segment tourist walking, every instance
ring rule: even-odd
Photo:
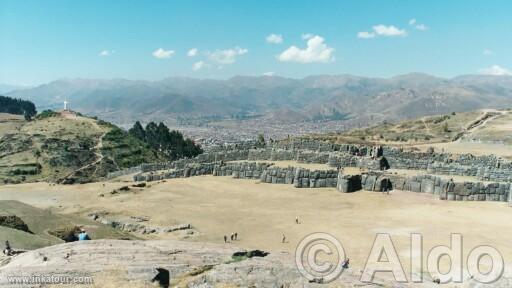
[[[6,240],[5,243],[5,247],[3,251],[3,253],[7,256],[11,256],[13,255],[13,251],[8,240]]]
[[[341,264],[343,269],[347,269],[349,268],[350,260],[348,257],[347,259],[342,262],[342,264]]]

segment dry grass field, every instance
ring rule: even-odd
[[[1,138],[6,134],[13,133],[17,133],[21,127],[22,127],[25,122],[23,116],[4,113],[0,113],[0,138]]]
[[[403,263],[408,263],[409,253],[409,232],[423,233],[426,251],[437,245],[449,245],[450,233],[462,233],[464,237],[464,250],[467,254],[476,245],[491,245],[503,253],[507,265],[512,266],[512,248],[509,243],[512,235],[508,225],[512,220],[511,208],[504,203],[480,202],[451,202],[437,200],[435,196],[412,192],[394,191],[389,196],[374,192],[341,193],[331,188],[309,189],[297,189],[289,185],[261,184],[254,180],[240,180],[226,177],[200,176],[150,184],[147,188],[109,196],[110,191],[131,183],[113,181],[109,182],[67,186],[63,185],[50,186],[43,183],[0,186],[0,200],[17,200],[41,208],[51,208],[56,213],[70,214],[82,216],[94,211],[107,211],[116,216],[148,216],[150,225],[171,225],[188,222],[200,233],[187,241],[223,242],[223,236],[236,232],[240,235],[235,244],[242,247],[263,249],[276,253],[281,251],[294,252],[298,242],[307,235],[314,232],[327,232],[337,237],[343,244],[355,268],[363,267],[377,232],[390,233]],[[144,236],[149,239],[175,239],[178,235],[171,233]],[[283,233],[286,235],[287,243],[281,243]],[[297,216],[301,224],[294,223]]]

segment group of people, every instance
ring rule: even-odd
[[[5,242],[5,246],[2,252],[3,252],[4,255],[8,256],[12,256],[16,254],[14,250],[13,250],[9,241],[7,239]],[[91,240],[90,236],[87,233],[84,229],[81,229],[78,235],[78,241],[82,241]]]
[[[238,240],[238,234],[239,233],[236,232],[232,233],[230,237],[231,241],[232,241]],[[227,235],[224,235],[224,242],[227,243],[228,241],[228,239]]]
[[[82,228],[81,228],[77,230],[70,231],[70,233],[66,233],[62,239],[66,242],[83,241],[87,240],[91,240],[91,238],[86,231]]]
[[[238,234],[239,233],[235,232],[233,233],[232,233],[229,239],[232,241],[238,240]],[[282,235],[282,243],[286,243],[286,237],[284,233]],[[228,236],[226,235],[224,235],[223,240],[224,238],[224,243],[227,243],[228,241]],[[295,223],[297,224],[301,224],[300,223],[298,215],[295,219]]]
[[[78,235],[78,240],[80,241],[91,240],[90,236],[87,233],[84,229],[81,229]]]

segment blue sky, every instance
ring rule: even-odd
[[[476,73],[509,74],[512,69],[512,1],[330,1],[326,0],[308,1],[293,0],[217,1],[36,1],[0,0],[0,83],[36,85],[60,78],[120,78],[156,80],[171,76],[186,76],[202,78],[227,78],[237,75],[255,75],[270,74],[298,78],[313,74],[349,74],[384,77],[413,72],[422,72],[445,77]],[[193,48],[197,49],[194,57],[186,55]]]

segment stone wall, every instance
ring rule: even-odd
[[[187,164],[192,162],[199,163],[209,163],[221,161],[249,160],[254,161],[275,161],[294,160],[304,163],[328,163],[333,167],[340,166],[355,166],[364,167],[375,163],[363,163],[367,156],[379,156],[378,147],[348,144],[333,144],[320,141],[308,140],[296,140],[294,141],[284,141],[268,143],[266,148],[257,148],[253,142],[230,145],[223,148],[219,147],[207,153],[202,154],[193,159],[184,159],[168,163],[141,165],[143,172],[155,171],[164,169],[183,168]],[[512,171],[512,161],[501,159],[494,155],[474,156],[470,154],[454,155],[447,153],[419,152],[405,151],[399,148],[391,147],[382,147],[380,152],[388,161],[391,168],[425,170],[430,169],[430,173],[453,175],[475,176],[477,169],[490,169],[488,179],[506,179],[502,175]]]
[[[272,150],[273,149],[254,149],[248,151],[248,156],[247,160],[251,161],[264,160],[268,160],[271,158]]]
[[[167,179],[197,176],[201,175],[230,176],[241,179],[259,179],[264,183],[293,185],[297,188],[315,188],[334,187],[341,192],[353,192],[363,189],[369,191],[385,191],[393,189],[438,195],[440,200],[465,201],[511,201],[512,184],[508,183],[456,182],[444,179],[438,176],[428,174],[408,177],[382,172],[371,172],[360,175],[346,175],[336,170],[310,170],[302,168],[288,167],[276,167],[269,163],[243,162],[230,163],[216,162],[214,163],[188,163],[185,168],[173,169],[157,173],[152,172],[146,173],[140,173],[134,176],[134,181],[157,181]]]
[[[307,150],[323,152],[339,151],[339,145],[335,144],[328,143],[320,141],[310,140],[295,140],[291,141],[281,141],[273,143],[271,147],[290,150],[296,149],[294,150]]]
[[[438,195],[440,200],[465,201],[498,201],[505,202],[509,201],[509,194],[512,188],[511,183],[496,183],[468,182],[454,182],[451,180],[446,180],[434,175],[421,175],[410,177],[406,177],[383,173],[366,173],[361,176],[361,185],[364,190],[373,191],[385,191],[385,187],[399,190]]]
[[[483,181],[506,182],[512,182],[512,169],[498,168],[494,167],[476,166],[463,165],[456,163],[433,163],[428,166],[427,172],[431,174],[450,175],[471,176]]]
[[[268,163],[244,162],[237,163],[230,163],[216,164],[213,172],[213,176],[233,176],[233,178],[242,179],[259,179],[263,172],[267,169],[274,164]]]
[[[332,167],[361,167],[359,166],[358,165],[358,157],[353,155],[348,154],[336,153],[330,153],[327,164]]]
[[[232,150],[247,150],[260,148],[261,145],[255,140],[252,140],[248,141],[240,141],[236,143],[229,143],[221,145],[207,146],[205,152],[209,153],[214,152],[220,152]]]
[[[391,147],[384,147],[383,154],[389,161],[393,168],[404,168],[427,169],[426,165],[434,163],[441,163],[448,164],[450,163],[474,167],[483,167],[503,169],[512,169],[512,161],[502,159],[494,155],[489,155],[475,156],[471,154],[466,154],[454,155],[450,153],[436,153],[422,152],[402,151],[402,149]]]
[[[473,166],[463,165],[456,163],[443,163],[437,162],[428,165],[427,169],[427,173],[433,174],[448,175],[471,176],[475,177],[478,176],[478,172],[479,168]]]
[[[298,168],[295,170],[295,174],[293,180],[294,187],[299,188],[317,188],[332,187],[336,187],[337,183],[338,175],[338,171],[334,170],[317,170],[311,171],[307,169]]]
[[[470,201],[501,201],[503,202],[508,201],[511,186],[510,183],[491,183],[487,184],[480,182],[471,182],[457,183],[449,182],[446,190],[440,194],[440,199],[445,200]]]
[[[323,164],[327,164],[329,160],[330,153],[325,152],[305,151],[299,151],[297,154],[296,161],[300,163],[310,163]]]
[[[390,165],[386,157],[357,156],[346,154],[337,154],[331,153],[328,158],[327,164],[332,167],[357,167],[366,168],[372,170],[386,170],[390,168]]]
[[[209,153],[204,153],[199,155],[194,158],[196,162],[203,163],[207,163],[223,161],[229,161],[248,160],[249,150],[228,150],[226,151],[221,151]]]
[[[349,193],[358,191],[362,189],[362,182],[361,175],[345,175],[341,173],[338,174],[337,185],[337,190],[344,193]]]
[[[491,167],[482,167],[478,168],[476,176],[481,180],[487,181],[504,182],[512,182],[512,169],[506,168],[508,169],[503,169]]]
[[[439,195],[447,189],[448,181],[445,180],[437,176],[431,175],[420,175],[418,176],[409,177],[402,179],[393,179],[392,182],[394,189],[409,191],[413,192],[433,194]]]
[[[276,149],[272,149],[271,155],[269,160],[274,161],[287,161],[296,160],[297,158],[297,150],[292,150]]]
[[[293,184],[295,172],[295,168],[293,167],[270,167],[267,169],[261,174],[260,181],[264,183],[281,184]]]
[[[389,175],[388,175],[381,173],[375,172],[371,172],[369,173],[363,173],[361,176],[361,185],[362,189],[369,191],[385,191],[385,188],[389,188],[388,189],[392,188],[392,185],[389,185],[390,180],[389,179]]]
[[[121,170],[108,173],[107,178],[107,179],[111,179],[116,178],[118,177],[142,172],[140,164],[139,166],[137,166]]]
[[[303,139],[298,140],[286,141],[281,141],[270,144],[271,147],[276,148],[288,150],[306,150],[320,152],[340,152],[347,153],[355,155],[359,155],[370,156],[370,151],[373,147],[361,145],[347,144],[334,144],[322,141]]]
[[[147,173],[140,173],[134,176],[134,181],[138,182],[141,181],[147,181],[149,182],[154,181],[158,181],[166,179],[181,178],[185,178],[194,176],[207,175],[211,175],[214,169],[215,163],[191,163],[184,168],[178,169],[173,169],[165,171],[158,173],[151,172]]]
[[[253,149],[248,151],[248,155],[247,159],[250,161],[259,161],[263,160],[278,161],[293,161],[297,160],[297,154],[300,152],[297,150],[289,150],[274,148],[267,148],[263,149]]]
[[[391,186],[396,189],[440,195],[440,199],[453,200],[474,200],[507,201],[512,180],[512,162],[492,155],[482,156],[474,156],[470,154],[454,155],[448,153],[420,152],[404,151],[398,148],[388,147],[376,147],[346,144],[334,144],[310,140],[299,140],[268,143],[266,148],[258,148],[253,144],[238,146],[234,145],[202,154],[192,159],[181,159],[174,162],[146,164],[120,171],[109,173],[109,178],[140,172],[135,178],[139,181],[153,181],[181,177],[212,174],[216,176],[230,176],[243,179],[258,179],[266,183],[275,183],[292,184],[296,187],[336,187],[343,192],[351,192],[357,189],[359,178],[340,174],[336,170],[316,171],[291,167],[283,168],[271,166],[273,164],[244,162],[238,163],[223,163],[229,161],[241,160],[262,161],[284,161],[295,160],[302,163],[316,163],[327,164],[332,167],[361,167],[376,171],[388,168],[422,170],[430,174],[471,176],[481,180],[497,182],[489,184],[476,182],[456,183],[443,180],[439,176],[429,175],[421,175],[406,178],[387,173],[366,173],[360,176],[361,188],[372,191],[383,191]],[[383,157],[369,157],[374,155]],[[166,171],[157,173],[154,171]]]

